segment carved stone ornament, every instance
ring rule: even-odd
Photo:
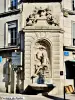
[[[32,14],[30,14],[28,18],[26,20],[26,26],[32,26],[38,22],[38,20],[46,20],[49,25],[59,26],[58,20],[58,16],[52,14],[52,10],[48,7],[44,9],[42,7],[38,8],[35,7],[35,8]]]

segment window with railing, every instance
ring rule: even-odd
[[[18,0],[10,0],[10,2],[11,8],[10,6],[11,10],[16,9],[17,9],[18,4]]]
[[[17,25],[17,21],[12,21],[14,22],[8,22],[8,46],[13,46],[17,45],[17,32],[18,34],[17,30],[18,26]]]

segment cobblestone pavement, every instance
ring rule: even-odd
[[[64,98],[63,94],[61,97],[61,95],[57,96],[59,95],[55,96],[51,95],[46,96],[38,95],[28,95],[16,94],[2,93],[0,93],[0,100],[70,100],[75,100],[75,94],[71,95],[73,94],[67,94],[65,97],[65,99]]]

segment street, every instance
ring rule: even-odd
[[[54,95],[42,96],[41,94],[37,95],[28,95],[16,94],[2,93],[0,93],[0,100],[64,100],[64,96],[63,95],[59,95],[53,96]],[[75,95],[73,94],[66,94],[65,99],[66,100],[75,100]]]

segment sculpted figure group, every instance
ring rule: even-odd
[[[44,46],[40,46],[35,55],[35,74],[37,75],[41,74],[39,75],[44,75],[44,71],[48,69],[49,65],[49,61],[46,49]]]

